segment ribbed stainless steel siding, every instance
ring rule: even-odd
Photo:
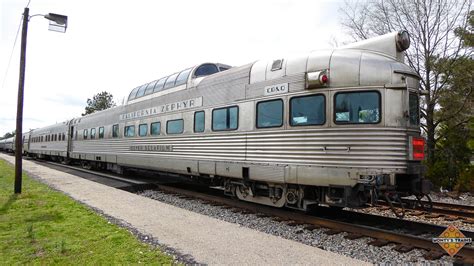
[[[226,132],[221,134],[193,135],[174,137],[146,138],[130,138],[99,140],[75,141],[73,149],[74,153],[103,154],[108,154],[120,156],[156,156],[157,161],[161,158],[170,158],[194,160],[207,160],[273,164],[297,164],[347,168],[405,169],[407,158],[407,131],[402,129],[376,127],[372,128],[364,127],[362,128],[330,128],[320,129],[274,130],[246,133]],[[155,151],[131,151],[129,147],[137,145],[173,145],[173,152]]]

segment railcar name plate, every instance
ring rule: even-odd
[[[120,116],[120,120],[125,120],[146,117],[151,116],[159,114],[164,113],[183,110],[202,106],[203,100],[201,95],[201,97],[190,99],[158,106],[150,108],[139,110],[133,112],[122,114]]]
[[[173,146],[171,145],[137,145],[135,146],[130,146],[130,150],[133,151],[164,151],[168,152],[173,151]]]
[[[265,96],[278,94],[287,93],[288,91],[288,83],[281,83],[283,84],[278,84],[264,87],[264,94]]]

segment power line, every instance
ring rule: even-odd
[[[3,81],[2,85],[2,89],[3,89],[6,81],[7,76],[10,66],[12,58],[16,45],[19,32],[22,24],[23,16],[22,14],[20,21],[16,34],[15,39],[10,56],[7,67],[6,72],[5,72]]]
[[[23,15],[22,14],[20,21],[16,34],[15,39],[10,56],[5,74],[4,73],[4,78],[2,84],[2,91],[4,88],[6,80],[9,70],[12,58],[16,45],[18,36],[22,23],[23,19]],[[26,7],[28,8],[30,4],[31,0],[29,0]]]

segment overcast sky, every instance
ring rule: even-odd
[[[48,31],[48,20],[38,16],[30,19],[28,34],[24,111],[24,131],[53,124],[80,116],[84,109],[87,99],[104,90],[112,93],[118,105],[124,99],[134,87],[203,62],[219,62],[236,66],[267,58],[279,58],[286,55],[307,52],[318,49],[332,48],[332,38],[343,39],[338,10],[343,1],[295,0],[291,1],[269,0],[198,1],[186,0],[151,1],[140,0],[30,0],[30,15],[53,13],[63,14],[69,17],[67,32],[65,34]],[[0,0],[1,22],[0,84],[4,84],[0,96],[0,136],[15,129],[21,33],[19,35],[8,72],[5,76],[11,52],[23,10],[29,0]]]

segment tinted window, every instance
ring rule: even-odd
[[[142,85],[139,89],[137,93],[136,98],[143,96],[145,92],[147,84],[143,84],[145,85]]]
[[[96,130],[95,128],[92,128],[90,132],[90,136],[92,140],[93,139],[95,138]]]
[[[156,84],[154,88],[154,92],[157,92],[163,89],[163,87],[167,78],[166,77],[161,79],[156,83]]]
[[[420,121],[419,120],[419,100],[418,95],[414,93],[410,93],[409,96],[409,108],[410,124],[418,126]]]
[[[139,88],[138,86],[137,88],[133,89],[129,96],[129,100],[132,100],[136,98],[136,94]]]
[[[88,130],[86,129],[84,129],[83,134],[83,138],[86,139],[87,139],[88,135]]]
[[[113,138],[117,138],[119,135],[119,125],[117,124],[115,125],[113,125],[112,130],[112,136]]]
[[[280,99],[276,100],[261,102],[257,103],[257,128],[275,127],[279,127],[283,125],[283,101]]]
[[[161,130],[161,122],[156,122],[151,124],[151,135],[159,135]]]
[[[139,127],[139,136],[143,136],[142,137],[147,135],[147,133],[148,125],[146,124],[140,124]]]
[[[174,87],[175,82],[178,75],[178,73],[177,73],[175,74],[174,74],[168,77],[168,79],[167,79],[165,84],[164,89],[168,89],[169,88]]]
[[[213,74],[219,72],[219,71],[216,65],[212,64],[204,64],[197,68],[194,74],[195,77],[205,76]]]
[[[203,111],[198,111],[200,112],[195,112],[194,117],[194,132],[204,132],[205,126],[205,112]]]
[[[212,117],[212,129],[216,131],[225,130],[233,130],[237,129],[238,125],[238,107],[228,107],[226,108],[222,108],[213,110]]]
[[[338,124],[342,124],[346,123],[351,124],[376,123],[380,122],[380,95],[378,92],[372,91],[370,92],[360,92],[338,93],[335,96],[335,122]]]
[[[167,134],[179,134],[183,132],[184,127],[184,123],[183,119],[179,119],[177,120],[171,120],[167,122]]]
[[[104,127],[100,127],[99,130],[99,138],[104,138]]]
[[[156,81],[150,82],[147,86],[145,91],[145,95],[147,95],[153,93],[154,87],[157,82],[157,79]]]
[[[320,125],[325,123],[325,97],[322,95],[313,95],[311,96],[295,97],[290,100],[290,122],[291,126],[310,125]]]
[[[183,71],[178,75],[178,76],[176,80],[175,86],[178,86],[186,83],[191,70],[192,69],[187,69]]]
[[[134,137],[135,135],[135,126],[133,125],[131,126],[126,126],[124,130],[124,136],[127,137]]]

